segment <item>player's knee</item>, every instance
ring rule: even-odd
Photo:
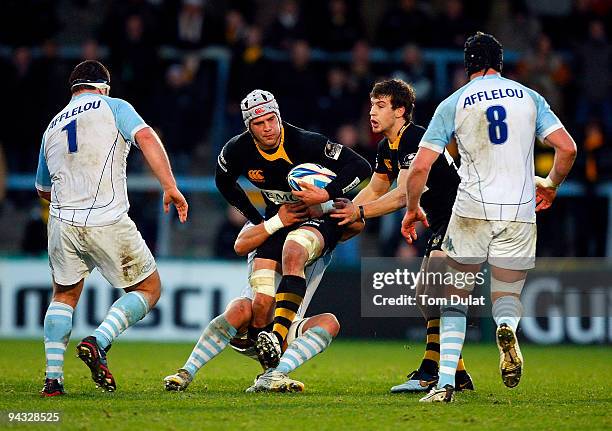
[[[296,229],[288,234],[283,247],[283,274],[291,274],[302,271],[305,266],[319,257],[321,251],[322,245],[316,233],[306,229]]]
[[[126,289],[124,289],[126,292],[137,291],[141,293],[145,298],[149,306],[149,310],[155,306],[161,295],[161,282],[158,271],[155,271],[143,281],[136,285]]]
[[[493,302],[500,298],[504,296],[514,296],[520,298],[523,287],[525,283],[525,279],[520,279],[512,282],[508,282],[500,280],[492,276],[491,279],[491,284],[490,288],[491,292],[491,298]]]
[[[252,311],[251,300],[247,298],[238,298],[232,301],[228,305],[224,314],[226,319],[230,324],[236,328],[240,328],[248,326],[249,322],[251,321],[252,315]]]
[[[321,319],[317,326],[320,326],[328,332],[332,337],[336,337],[339,332],[340,328],[340,324],[338,320],[334,314],[330,313],[323,313],[320,317]]]

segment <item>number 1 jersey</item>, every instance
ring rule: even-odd
[[[459,171],[461,180],[453,210],[457,215],[476,219],[514,221],[535,223],[534,145],[536,137],[542,141],[551,133],[563,126],[542,96],[536,92],[514,81],[493,74],[473,79],[442,102],[438,107],[419,146],[441,152],[454,136],[457,142],[461,159]]]
[[[72,98],[68,105],[53,118],[43,135],[36,177],[36,189],[51,192],[50,215],[68,223],[78,226],[103,226],[115,223],[129,209],[126,180],[126,160],[135,134],[147,125],[130,104],[124,100],[91,93],[83,93]]]

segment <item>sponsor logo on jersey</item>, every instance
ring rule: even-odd
[[[390,159],[384,159],[384,163],[387,168],[387,169],[391,171],[392,170],[392,166],[391,161]]]
[[[57,124],[63,120],[65,120],[87,111],[91,109],[98,109],[101,104],[101,100],[96,100],[92,102],[88,102],[83,105],[78,106],[70,110],[65,111],[55,118],[49,125],[48,130],[52,129]]]
[[[294,203],[300,200],[290,192],[281,191],[275,190],[261,190],[261,191],[264,196],[269,200],[275,204],[281,205],[288,203]]]
[[[504,89],[498,89],[479,91],[466,97],[464,100],[463,108],[465,109],[468,106],[472,105],[477,102],[484,100],[488,101],[501,99],[506,98],[524,98],[523,90],[510,88],[506,88]]]
[[[263,171],[259,169],[254,169],[256,170],[249,170],[248,173],[248,177],[251,181],[258,182],[263,182],[264,178]]]
[[[325,156],[332,159],[337,160],[338,160],[339,157],[342,149],[342,145],[337,143],[333,143],[329,141],[328,141],[325,147],[324,152]]]
[[[227,164],[222,152],[221,152],[218,157],[218,163],[219,167],[225,172],[228,172],[227,168]]]
[[[407,167],[409,167],[412,161],[416,156],[416,153],[411,153],[406,155],[405,155],[402,163],[400,167],[401,168],[402,166]]]

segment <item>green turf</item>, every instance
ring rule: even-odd
[[[0,428],[5,427],[7,411],[62,411],[61,429],[101,430],[138,429],[198,430],[237,429],[265,430],[269,429],[286,430],[391,429],[448,429],[448,425],[463,429],[550,429],[612,429],[612,351],[610,347],[557,346],[553,347],[523,346],[527,366],[521,385],[513,390],[504,388],[497,371],[497,348],[493,345],[476,345],[468,343],[464,351],[467,365],[477,385],[477,392],[458,394],[456,403],[451,405],[419,405],[417,395],[390,395],[389,387],[402,381],[406,373],[418,363],[422,347],[398,342],[335,341],[329,350],[291,375],[307,384],[303,394],[245,394],[244,390],[258,371],[257,363],[230,351],[224,353],[205,367],[186,393],[168,393],[163,390],[162,379],[183,364],[192,346],[187,344],[116,343],[109,355],[110,367],[116,378],[119,389],[114,394],[96,391],[85,366],[74,356],[74,343],[69,346],[65,367],[67,396],[42,400],[37,394],[42,385],[44,366],[42,342],[0,340],[0,359]],[[16,429],[34,428],[21,424],[10,427]],[[37,427],[50,430],[54,427],[46,424]]]

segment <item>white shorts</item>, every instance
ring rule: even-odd
[[[73,285],[88,275],[96,267],[106,280],[115,288],[127,288],[140,282],[156,271],[156,264],[153,256],[133,222],[125,213],[117,223],[108,226],[92,227],[85,227],[73,226],[59,220],[53,216],[49,217],[48,228],[48,248],[50,265],[54,281],[61,285]]]
[[[442,249],[447,255],[457,262],[465,264],[475,264],[482,263],[488,260],[490,264],[504,269],[517,270],[526,270],[535,267],[535,257],[537,234],[536,223],[531,223],[508,221],[490,221],[459,216],[453,213],[450,219],[446,235],[443,242]]]

